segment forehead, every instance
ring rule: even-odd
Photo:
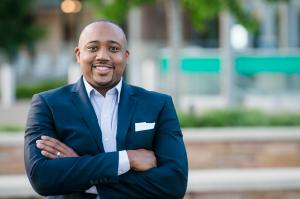
[[[117,26],[108,22],[94,22],[96,23],[89,24],[82,32],[79,39],[79,45],[84,45],[92,41],[97,41],[101,43],[105,43],[111,41],[119,43],[120,45],[125,46],[126,44],[126,39],[123,30],[121,29]]]

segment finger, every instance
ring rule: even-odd
[[[36,143],[39,143],[45,146],[50,147],[54,150],[56,151],[60,151],[62,153],[66,153],[67,151],[63,148],[55,143],[49,140],[40,140]]]
[[[57,156],[53,154],[43,150],[41,152],[42,155],[48,158],[52,159],[59,158]]]
[[[58,153],[56,152],[61,152],[60,157],[78,157],[78,154],[72,150],[70,151],[68,151],[64,149],[59,146],[58,146],[54,143],[50,142],[52,141],[38,140],[37,143],[39,144],[39,148],[41,148],[45,150],[54,154]]]
[[[42,136],[42,140],[48,141],[54,144],[51,146],[55,146],[58,150],[61,150],[66,153],[69,152],[74,152],[73,149],[72,149],[60,141],[54,138],[47,136]]]
[[[60,152],[60,157],[64,157],[64,153],[62,153],[62,152],[55,149],[49,146],[45,145],[42,143],[38,142],[37,145],[38,148],[44,150],[42,151],[47,151],[45,152],[50,153],[56,156],[57,156],[57,153]]]
[[[78,157],[78,154],[70,147],[58,140],[54,138],[47,136],[42,136],[43,140],[52,142],[53,144],[49,143],[58,150],[62,152],[67,156],[74,157]]]
[[[42,140],[53,143],[52,146],[61,147],[61,149],[64,149],[65,148],[63,144],[63,143],[56,139],[48,136],[41,136]]]

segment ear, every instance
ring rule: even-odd
[[[126,50],[125,54],[126,64],[128,64],[128,60],[130,52],[127,50]]]
[[[74,52],[76,57],[77,63],[80,63],[80,51],[79,47],[76,47],[74,50]]]
[[[126,58],[128,58],[130,53],[127,49],[125,53]]]

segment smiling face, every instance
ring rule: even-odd
[[[83,75],[88,83],[89,83],[99,92],[104,95],[108,90],[116,85],[120,80],[125,68],[127,64],[129,53],[127,49],[127,43],[126,38],[123,31],[117,26],[109,22],[104,21],[100,21],[89,24],[82,32],[80,36],[79,41],[78,47],[75,48],[75,52],[77,61],[80,65]]]

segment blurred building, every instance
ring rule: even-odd
[[[295,0],[274,4],[267,3],[262,0],[257,1],[245,1],[244,5],[247,10],[258,17],[260,22],[260,31],[256,34],[252,34],[232,19],[229,28],[231,46],[227,47],[231,52],[232,74],[232,79],[227,87],[231,89],[231,96],[235,105],[242,105],[271,111],[285,110],[300,111],[300,17],[300,1]],[[179,49],[180,71],[179,80],[180,102],[179,106],[184,110],[196,110],[201,111],[211,108],[224,107],[228,105],[224,89],[224,72],[222,50],[221,39],[224,33],[222,29],[223,21],[221,15],[210,21],[205,31],[198,31],[193,28],[187,13],[182,12],[183,47]],[[37,0],[34,10],[36,22],[46,29],[47,35],[38,43],[34,55],[22,50],[16,63],[18,71],[18,83],[42,79],[56,79],[67,78],[68,67],[75,62],[73,49],[76,45],[79,30],[88,22],[93,19],[93,12],[82,4],[78,13],[66,13],[62,11],[60,0]],[[170,77],[169,60],[170,53],[167,42],[167,28],[165,13],[163,6],[158,4],[144,6],[130,11],[127,22],[124,26],[129,38],[130,53],[130,63],[126,72],[126,77],[129,82],[143,86],[149,89],[169,92],[172,86],[169,81]]]
[[[225,36],[222,28],[224,21],[222,15],[208,22],[207,30],[200,32],[195,30],[192,26],[187,13],[182,13],[183,29],[183,46],[180,50],[180,75],[178,88],[180,92],[180,105],[182,109],[202,111],[211,108],[224,107],[228,105],[226,90],[230,87],[234,106],[246,106],[271,111],[300,111],[300,105],[300,30],[299,26],[300,12],[300,2],[295,0],[274,4],[266,3],[266,1],[243,1],[245,9],[259,18],[260,31],[254,35],[232,19],[229,28],[230,47],[222,46],[221,38]],[[134,11],[129,19],[130,34],[135,35],[130,37],[132,49],[131,59],[137,51],[138,53],[131,65],[131,74],[135,73],[131,79],[134,83],[143,85],[151,89],[169,92],[172,85],[169,81],[170,70],[168,65],[170,53],[166,41],[166,27],[164,10],[160,4],[155,7],[147,7]],[[232,75],[231,85],[224,81],[224,56],[221,54],[225,51],[231,51]]]
[[[34,14],[36,24],[43,28],[45,35],[39,40],[35,46],[34,52],[30,53],[25,50],[21,50],[16,62],[18,79],[19,83],[52,79],[67,79],[67,71],[69,66],[75,62],[75,58],[73,50],[77,43],[79,31],[82,27],[92,19],[92,14],[83,7],[84,5],[78,1],[80,3],[78,8],[71,6],[71,9],[77,9],[75,13],[68,9],[66,13],[62,9],[62,1],[58,0],[36,0],[33,9],[33,16]]]

